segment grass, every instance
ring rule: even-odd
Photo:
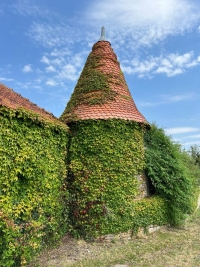
[[[82,240],[76,241],[78,240],[68,239],[64,240],[59,248],[44,252],[37,261],[39,263],[31,266],[50,267],[112,267],[119,266],[130,267],[134,266],[141,267],[182,267],[186,266],[192,267],[196,267],[200,266],[200,209],[196,213],[187,220],[185,226],[181,228],[162,228],[160,231],[150,235],[136,238],[130,241],[118,241],[110,243],[88,243]]]

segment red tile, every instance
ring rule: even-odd
[[[42,118],[47,119],[53,121],[57,121],[59,120],[55,117],[54,117],[52,113],[50,113],[42,108],[39,107],[35,104],[30,101],[26,98],[23,97],[19,94],[15,92],[14,91],[3,84],[0,84],[0,106],[4,106],[8,108],[13,109],[23,108],[29,111],[31,111],[41,116]]]

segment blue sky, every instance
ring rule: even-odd
[[[195,144],[200,145],[200,17],[200,0],[194,0],[96,0],[12,0],[0,0],[0,82],[6,85],[38,105],[59,117],[65,108],[93,44],[99,40],[102,25],[105,26],[107,39],[111,44],[117,56],[134,100],[138,108],[150,123],[154,122],[185,147]]]

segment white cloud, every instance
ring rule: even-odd
[[[49,11],[46,6],[37,6],[34,2],[36,1],[32,0],[19,0],[14,4],[13,3],[12,8],[15,13],[19,13],[21,15],[28,16],[32,16],[36,17],[39,16],[44,17],[48,17],[49,13]]]
[[[34,22],[27,33],[27,35],[37,43],[41,44],[45,47],[59,47],[63,45],[72,44],[76,38],[77,31],[75,31],[67,25],[59,24],[54,23],[54,24],[45,23],[45,22],[42,23]]]
[[[29,64],[27,65],[25,65],[22,70],[24,73],[32,72],[33,71],[31,65]]]
[[[133,68],[129,66],[125,66],[121,64],[121,68],[124,73],[130,74],[134,73],[134,72]]]
[[[49,53],[45,53],[40,61],[48,65],[45,69],[46,74],[47,73],[51,73],[51,80],[57,81],[56,82],[60,85],[61,85],[63,81],[69,81],[67,82],[76,81],[84,64],[84,63],[87,52],[86,50],[82,50],[84,51],[80,53],[73,54],[66,49],[55,49],[51,52]],[[52,84],[52,83],[48,81],[48,85]],[[55,73],[54,75],[52,74]]]
[[[195,66],[200,65],[200,56],[194,57],[194,53],[195,52],[191,51],[181,55],[177,53],[176,54],[172,53],[167,55],[162,55],[162,54],[158,57],[149,56],[146,60],[141,60],[140,62],[139,58],[136,58],[132,60],[128,61],[122,61],[122,63],[121,67],[124,72],[128,74],[134,74],[150,77],[154,76],[156,74],[164,74],[168,76],[169,77],[175,76],[183,73],[188,69]]]
[[[44,55],[40,61],[41,62],[46,64],[50,64],[50,60]]]
[[[199,7],[199,3],[193,0],[156,0],[152,1],[146,0],[126,0],[126,4],[123,0],[97,0],[92,2],[92,3],[88,8],[85,15],[88,21],[100,27],[103,24],[110,29],[110,37],[118,43],[122,40],[125,40],[126,45],[133,48],[140,46],[148,46],[154,43],[157,43],[163,40],[170,35],[177,35],[182,34],[194,27],[200,18]]]
[[[64,48],[59,50],[55,48],[50,54],[52,56],[59,57],[63,57],[67,55],[67,56],[71,55],[72,52],[67,48]]]
[[[191,146],[196,144],[200,144],[200,140],[198,141],[192,141],[194,142],[190,141],[192,142],[186,142],[182,144],[185,146]]]
[[[151,78],[156,75],[164,75],[171,77],[182,74],[190,68],[200,65],[200,56],[195,56],[193,51],[182,54],[178,53],[165,54],[155,57],[148,56],[146,59],[135,58],[131,59],[134,50],[144,46],[151,46],[155,44],[159,44],[169,36],[183,35],[188,31],[199,25],[200,17],[198,10],[200,4],[192,0],[156,0],[152,1],[146,0],[126,0],[126,4],[121,0],[95,0],[88,4],[84,12],[82,17],[76,18],[76,23],[82,23],[81,27],[72,25],[74,18],[70,22],[62,19],[58,22],[39,22],[39,20],[34,21],[26,34],[38,44],[45,46],[43,47],[53,48],[51,53],[44,55],[41,61],[46,64],[62,68],[70,62],[77,69],[83,67],[85,55],[79,54],[74,55],[73,46],[78,43],[82,46],[87,47],[87,45],[92,46],[94,42],[98,40],[100,31],[95,28],[100,29],[103,23],[108,29],[108,39],[110,38],[116,51],[120,48],[120,55],[122,58],[122,70],[126,73],[131,75],[135,74],[140,78],[146,77]],[[19,14],[30,15],[32,6],[32,15],[41,15],[38,6],[29,0],[21,0],[17,2]],[[86,31],[81,31],[83,25]],[[66,76],[61,69],[62,76]],[[91,29],[90,21],[93,24]],[[128,58],[128,62],[123,61]],[[129,54],[126,54],[128,48]],[[74,71],[70,69],[70,73]]]
[[[197,97],[196,95],[192,93],[187,93],[189,94],[172,95],[160,95],[160,99],[162,100],[151,102],[141,102],[140,105],[141,106],[151,107],[156,106],[167,104],[175,103],[180,102],[193,100],[198,98]]]
[[[42,91],[42,90],[41,86],[38,85],[37,78],[36,80],[26,81],[28,82],[22,81],[24,82],[17,81],[16,84],[17,85],[16,88],[18,87],[18,89],[23,88],[28,89],[33,88],[39,90],[37,91]]]
[[[157,106],[163,104],[163,102],[145,102],[143,101],[138,104],[142,107],[150,107]]]
[[[165,102],[170,103],[185,101],[192,100],[196,98],[196,96],[192,93],[187,93],[189,94],[172,95],[164,95],[160,96],[164,99]]]
[[[78,77],[77,70],[74,65],[70,64],[67,64],[63,66],[58,76],[59,78],[63,80],[64,79],[65,81],[65,79],[73,81],[77,80]]]
[[[54,80],[48,80],[46,83],[46,85],[52,86],[52,87],[57,85],[57,82]]]
[[[74,66],[79,67],[83,66],[83,61],[84,59],[82,54],[81,53],[79,54],[75,54],[73,58],[72,57],[72,62],[71,62]]]
[[[53,66],[49,66],[45,68],[46,72],[56,72],[56,70]]]
[[[126,0],[126,4],[123,0],[96,0],[88,4],[82,16],[72,18],[70,22],[62,18],[59,23],[48,23],[36,21],[32,24],[27,34],[31,38],[38,43],[46,47],[57,47],[68,44],[73,45],[74,43],[83,42],[91,46],[95,40],[97,41],[99,37],[99,30],[97,33],[96,28],[100,29],[103,23],[108,30],[108,39],[111,39],[116,48],[122,46],[134,50],[142,46],[150,46],[153,44],[157,44],[164,40],[169,36],[182,35],[197,26],[200,20],[200,13],[198,12],[200,5],[193,0],[156,0],[152,1],[146,0]],[[24,14],[30,15],[31,14],[44,15],[48,17],[48,9],[46,13],[40,8],[33,4],[26,4],[26,2],[30,3],[30,1],[24,0],[25,4],[18,6],[18,11]],[[75,27],[72,23],[81,23],[81,26],[84,26],[85,31],[81,31],[82,27]],[[66,54],[68,52],[66,48]]]
[[[200,134],[198,134],[194,135],[188,136],[188,138],[200,138]]]
[[[55,65],[62,66],[65,61],[65,59],[63,58],[54,58],[56,59],[52,59],[51,62],[54,66]]]
[[[185,133],[196,132],[200,130],[199,128],[189,127],[174,127],[176,128],[171,128],[165,129],[165,132],[168,134],[180,134]]]
[[[42,80],[42,78],[38,78],[34,80],[36,81],[35,82],[39,84],[41,84]]]
[[[37,68],[36,71],[36,73],[40,75],[40,74],[44,73],[40,70],[42,69]]]
[[[10,78],[0,77],[0,81],[14,81],[14,79]]]
[[[184,71],[184,69],[178,68],[172,69],[165,67],[158,67],[156,71],[154,72],[158,74],[162,73],[165,74],[169,77],[175,76],[179,74],[182,74]]]
[[[74,54],[70,52],[70,54],[67,49],[61,49],[63,48],[59,49],[53,49],[53,51],[48,53],[44,53],[40,61],[41,62],[45,64],[38,69],[37,68],[36,72],[38,75],[37,84],[40,84],[45,81],[45,84],[52,87],[59,85],[59,87],[63,87],[66,88],[67,84],[64,83],[68,82],[66,83],[76,82],[80,74],[80,72],[84,64],[85,57],[88,53],[84,50],[80,53]]]

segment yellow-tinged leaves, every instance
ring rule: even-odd
[[[68,138],[67,127],[61,123],[57,125],[39,120],[25,111],[17,111],[5,109],[0,107],[0,159],[0,232],[2,244],[0,241],[0,266],[4,266],[8,267],[15,266],[24,266],[41,247],[45,243],[54,241],[64,234],[67,225],[65,219],[67,215],[66,200],[67,195],[63,188],[65,182],[67,170],[66,169],[67,146]],[[9,259],[16,259],[15,263]],[[21,263],[18,261],[21,257]]]
[[[70,193],[73,197],[71,201],[71,218],[74,229],[74,233],[88,237],[93,235],[113,232],[126,231],[132,227],[131,206],[130,202],[138,193],[138,182],[136,176],[144,167],[144,154],[143,131],[142,126],[134,122],[113,119],[108,121],[98,120],[90,120],[78,122],[71,127],[72,133],[69,162],[70,171],[69,176],[69,189]],[[74,178],[70,180],[71,174]],[[75,230],[78,229],[78,234]],[[121,211],[123,207],[124,212]]]

